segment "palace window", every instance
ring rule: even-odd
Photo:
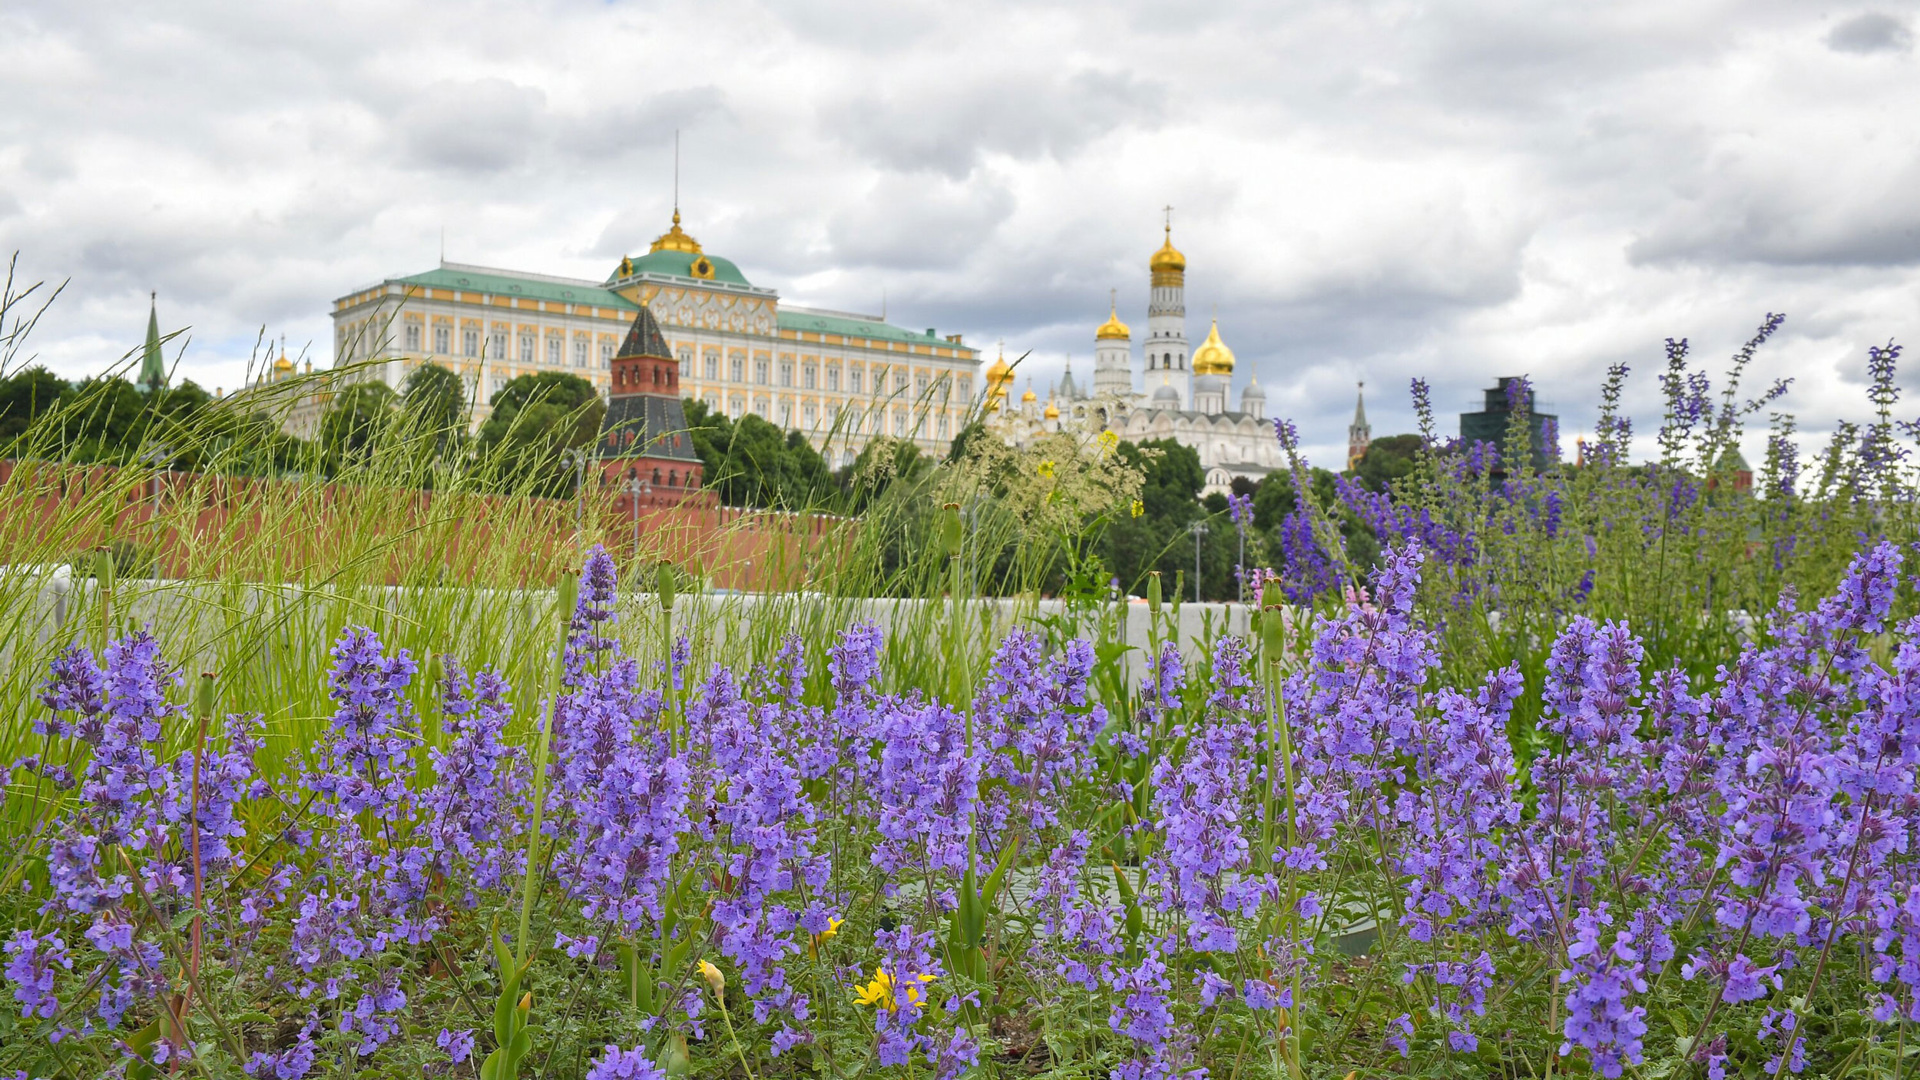
[[[783,399],[780,404],[780,417],[779,426],[784,429],[792,426],[792,422],[793,406],[791,401]]]
[[[546,360],[549,365],[558,366],[562,363],[562,351],[563,347],[562,340],[558,335],[547,338],[547,353]]]
[[[916,378],[916,387],[915,392],[916,398],[923,398],[926,396],[928,387],[928,375],[924,372],[919,372]]]
[[[744,381],[744,358],[736,356],[730,359],[730,381],[739,382]]]
[[[704,377],[710,380],[717,380],[719,376],[719,356],[717,352],[710,352],[703,358]]]
[[[494,375],[491,379],[491,393],[498,394],[504,390],[508,380],[505,376],[499,375]]]
[[[535,335],[528,333],[524,333],[519,336],[519,362],[530,364],[535,362],[536,358]]]
[[[893,428],[895,437],[905,437],[907,428],[907,417],[904,412],[896,411],[893,416],[894,421]]]
[[[601,369],[604,370],[610,369],[615,346],[611,341],[602,341],[600,348]]]
[[[754,380],[757,384],[766,385],[769,380],[769,362],[765,359],[756,359],[754,363]],[[761,409],[756,411],[765,411]]]
[[[940,415],[938,422],[938,438],[944,439],[948,437],[949,423],[948,415],[944,414]]]
[[[434,331],[434,352],[440,354],[447,354],[451,352],[451,328],[444,326],[435,326]]]
[[[909,376],[907,372],[903,370],[895,373],[894,386],[896,393],[906,393],[909,383]]]
[[[802,372],[803,380],[802,384],[805,389],[815,389],[817,380],[817,370],[816,365],[809,363],[803,366]]]
[[[847,376],[849,392],[856,393],[861,393],[862,376],[861,370],[856,367],[850,367]]]
[[[737,418],[743,414],[745,410],[745,399],[740,396],[734,396],[731,400],[729,411],[730,416]]]
[[[791,387],[793,384],[793,364],[789,359],[780,363],[780,385],[784,387]]]
[[[826,369],[826,388],[831,391],[837,391],[839,388],[840,376],[840,368],[836,365],[829,365]]]
[[[964,399],[970,399],[970,377],[962,376],[958,381],[958,388],[960,397]]]
[[[417,352],[421,349],[422,337],[422,328],[418,322],[408,322],[405,328],[406,348],[411,352]]]
[[[811,429],[815,426],[817,419],[817,406],[811,402],[803,405],[803,423],[806,428]]]
[[[586,368],[588,364],[589,343],[583,338],[575,340],[574,347],[574,367],[579,368]]]
[[[709,393],[703,397],[703,401],[709,412],[719,412],[719,399],[718,395]]]
[[[480,335],[478,330],[469,328],[464,330],[462,340],[463,354],[468,357],[478,356]]]
[[[506,355],[508,335],[504,330],[496,330],[491,334],[487,357],[495,360],[504,359]]]

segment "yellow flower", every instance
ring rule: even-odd
[[[1144,505],[1142,501],[1136,499],[1131,502],[1130,509],[1131,516],[1135,518],[1141,517],[1144,513]]]
[[[882,968],[876,967],[873,979],[867,985],[856,990],[856,1003],[863,1005],[873,1005],[895,1013],[899,1007],[893,977]],[[910,983],[906,988],[905,1000],[908,1005],[920,1004],[923,999],[919,985]],[[917,983],[933,982],[934,976],[929,973],[916,976]]]
[[[1119,438],[1113,431],[1109,430],[1101,433],[1097,440],[1098,447],[1102,455],[1111,453],[1117,445]]]
[[[1039,476],[1043,478],[1050,479],[1054,477],[1055,473],[1055,466],[1053,460],[1044,460],[1039,463],[1038,472]]]
[[[716,966],[703,958],[698,965],[699,971],[712,990],[716,997],[724,997],[725,982],[723,974]]]
[[[830,919],[828,928],[820,933],[813,936],[809,946],[809,954],[817,958],[819,947],[829,940],[837,935],[837,929],[842,923],[843,919]]]

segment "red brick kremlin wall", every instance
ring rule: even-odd
[[[117,540],[132,542],[155,561],[154,572],[166,577],[211,575],[227,569],[196,564],[196,557],[210,548],[235,547],[234,530],[258,531],[272,521],[278,570],[252,571],[256,577],[301,580],[300,567],[316,561],[309,554],[341,541],[337,530],[355,528],[354,518],[370,493],[328,483],[315,495],[302,480],[161,472],[129,488],[118,467],[0,460],[0,545],[22,544],[33,551],[32,533],[62,535],[73,556]],[[622,565],[637,555],[698,570],[712,587],[757,590],[801,588],[818,559],[839,551],[850,520],[828,516],[718,507],[712,492],[658,489],[632,498],[616,489],[587,500],[588,540],[604,543]],[[519,560],[530,585],[578,562],[580,505],[576,500],[463,495],[461,517],[453,519],[429,491],[376,491],[385,520],[406,523],[394,532],[418,533],[420,543],[396,546],[386,578],[397,585],[435,548],[451,573],[504,532],[503,542],[539,545]],[[103,492],[117,492],[110,513],[98,503]],[[495,524],[511,516],[521,523],[511,527]],[[0,564],[18,558],[0,549]]]

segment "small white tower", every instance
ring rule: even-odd
[[[1218,415],[1226,412],[1229,386],[1235,363],[1235,356],[1219,337],[1216,319],[1202,345],[1194,352],[1192,360],[1193,382],[1193,410],[1206,415]]]
[[[1096,330],[1095,355],[1095,371],[1093,379],[1093,394],[1097,397],[1125,398],[1133,392],[1130,328],[1117,318],[1117,303],[1111,306],[1109,319]]]
[[[1255,377],[1250,376],[1249,383],[1243,390],[1241,396],[1241,411],[1257,421],[1265,420],[1266,395]]]
[[[1181,408],[1192,409],[1192,377],[1184,319],[1184,255],[1174,248],[1170,239],[1171,207],[1167,207],[1168,218],[1163,245],[1150,259],[1150,297],[1148,335],[1144,342],[1146,386],[1153,388],[1157,399],[1159,386],[1170,385],[1179,393]]]

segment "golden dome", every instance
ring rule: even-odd
[[[1183,273],[1186,265],[1185,256],[1171,245],[1169,224],[1166,228],[1166,238],[1161,248],[1154,253],[1150,260],[1149,268],[1151,272],[1168,272]]]
[[[1110,313],[1109,319],[1096,330],[1096,340],[1130,340],[1130,328],[1117,318],[1117,306]]]
[[[665,250],[699,255],[702,250],[698,242],[682,230],[680,223],[680,216],[676,207],[672,217],[672,226],[668,232],[661,235],[651,244],[650,253]]]
[[[1037,400],[1037,396],[1029,385],[1022,395],[1021,400],[1023,403],[1031,403]]]
[[[288,358],[283,348],[281,355],[275,362],[273,366],[275,371],[280,372],[288,372],[293,370],[294,365]]]
[[[1043,417],[1046,419],[1056,419],[1060,416],[1060,412],[1051,394],[1043,411]]]
[[[1192,370],[1197,375],[1232,375],[1235,359],[1233,352],[1220,340],[1215,319],[1206,339],[1192,355]]]
[[[986,374],[989,393],[997,397],[1004,397],[1006,393],[1006,384],[1011,381],[1011,367],[1005,362],[1003,352],[989,368]]]

